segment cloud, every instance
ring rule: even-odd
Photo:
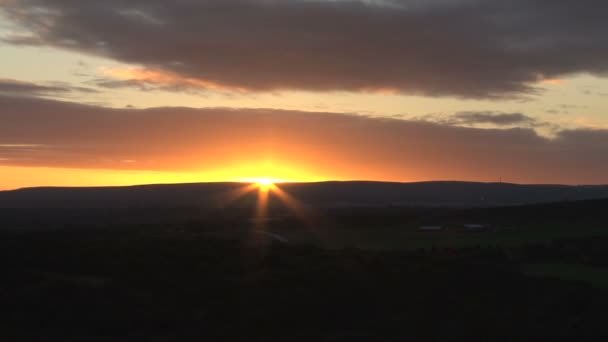
[[[41,85],[33,83],[14,80],[12,79],[0,79],[0,93],[19,94],[38,94],[59,93],[63,93],[68,92],[71,90],[65,87],[59,86],[55,86]]]
[[[544,84],[545,84],[553,86],[559,86],[563,85],[567,83],[565,80],[559,79],[546,79],[541,82]]]
[[[460,112],[453,115],[453,119],[455,119],[457,123],[468,125],[481,124],[491,124],[499,126],[522,125],[528,125],[538,123],[535,119],[520,113],[504,113],[482,112]]]
[[[69,84],[61,82],[48,82],[44,84],[41,84],[29,82],[25,82],[11,79],[0,79],[0,94],[9,95],[32,96],[57,96],[62,95],[64,96],[74,92],[84,92],[89,93],[96,92],[96,90],[84,87],[73,86]]]
[[[464,111],[450,114],[442,113],[425,115],[411,118],[411,120],[423,122],[430,122],[444,125],[462,127],[493,128],[519,128],[534,129],[535,131],[548,137],[554,137],[564,129],[560,125],[546,121],[541,121],[537,119],[521,113],[508,113],[493,111]],[[558,112],[546,111],[553,114]]]
[[[433,114],[415,118],[418,120],[435,122],[448,125],[463,126],[490,125],[499,126],[535,127],[542,124],[535,119],[521,113],[506,113],[486,111],[468,111],[445,115],[439,115]]]
[[[218,92],[231,93],[246,93],[246,89],[234,87],[227,87],[217,83],[202,80],[194,78],[186,78],[174,73],[158,70],[138,68],[107,68],[99,70],[107,77],[93,80],[92,83],[100,87],[113,89],[120,88],[136,88],[143,91],[160,90],[182,92],[190,92],[195,93],[208,90]]]
[[[389,92],[431,96],[451,96],[469,98],[507,98],[524,96],[538,92],[537,86],[540,82],[553,83],[575,73],[605,75],[608,69],[608,22],[605,18],[608,2],[601,0],[451,0],[351,1],[305,0],[284,1],[272,0],[211,0],[189,1],[141,0],[21,0],[1,4],[1,9],[26,33],[4,39],[16,44],[45,45],[108,57],[171,76],[170,86],[176,78],[189,81],[192,86],[211,84],[218,87],[254,91],[271,91],[291,89],[317,91]]]
[[[516,182],[587,183],[608,183],[608,129],[560,130],[551,139],[539,135],[531,128],[486,129],[456,126],[443,123],[369,117],[353,114],[340,114],[262,109],[192,108],[153,108],[147,109],[109,108],[34,98],[0,96],[0,165],[65,167],[125,170],[176,171],[210,170],[235,167],[267,161],[298,167],[331,178],[393,180],[399,181],[441,179],[482,180],[493,181],[502,176],[504,180]],[[528,120],[523,118],[495,115],[490,118],[514,122]],[[468,119],[480,115],[464,115]]]

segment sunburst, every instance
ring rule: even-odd
[[[271,195],[276,198],[287,208],[301,221],[318,233],[317,229],[315,229],[317,214],[309,207],[281,188],[279,184],[283,183],[284,181],[268,177],[259,177],[261,178],[248,179],[248,183],[244,184],[244,186],[230,192],[227,196],[223,196],[222,206],[234,201],[248,194],[257,190],[257,200],[253,222],[253,234],[273,235],[266,231],[269,217],[269,201]]]

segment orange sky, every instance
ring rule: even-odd
[[[0,1],[0,189],[58,185],[122,185],[155,183],[241,181],[264,177],[290,181],[355,180],[399,181],[462,180],[487,182],[608,184],[608,55],[605,40],[608,23],[595,6],[571,6],[562,1],[519,1],[505,7],[504,1],[468,0],[430,0],[399,7],[389,1],[284,1],[241,0],[112,2],[46,0]]]
[[[0,188],[7,189],[29,186],[68,185],[120,185],[154,183],[237,181],[265,177],[289,181],[354,180],[402,181],[443,180],[505,181],[527,183],[605,183],[608,166],[603,149],[608,142],[603,130],[584,130],[564,131],[551,138],[541,136],[531,129],[481,129],[434,122],[368,117],[362,115],[289,111],[266,109],[186,108],[118,109],[31,98],[9,98],[0,96],[5,124],[0,127]]]

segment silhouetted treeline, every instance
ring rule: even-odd
[[[378,252],[355,250],[324,250],[313,247],[263,244],[204,238],[186,232],[169,237],[159,235],[166,230],[148,227],[138,229],[115,226],[102,229],[67,229],[44,232],[5,232],[0,234],[0,263],[4,277],[0,287],[0,337],[7,341],[178,341],[186,340],[243,341],[549,341],[568,338],[572,341],[593,341],[608,337],[608,327],[605,323],[608,293],[583,282],[526,276],[521,267],[530,262],[580,262],[604,266],[608,264],[608,239],[586,238],[556,240],[541,244],[513,247],[428,248],[414,251]]]
[[[608,186],[523,185],[503,183],[447,182],[399,183],[375,182],[323,182],[319,183],[291,183],[279,184],[280,188],[307,205],[318,208],[379,207],[394,205],[402,207],[412,206],[464,208],[469,207],[487,207],[608,198]],[[148,185],[126,187],[56,188],[31,188],[12,191],[0,191],[0,208],[182,208],[214,208],[228,205],[234,207],[249,207],[256,204],[257,191],[252,191],[238,200],[225,203],[226,196],[248,185],[239,183],[201,183],[195,184]]]
[[[467,223],[481,223],[494,225],[498,228],[515,228],[554,224],[563,225],[571,225],[572,229],[590,226],[608,226],[608,200],[568,201],[552,203],[516,206],[481,208],[436,208],[391,206],[373,207],[356,207],[311,209],[310,211],[325,224],[342,226],[350,229],[361,228],[372,228],[385,225],[412,227],[422,224],[437,224],[457,226]],[[164,224],[172,226],[193,224],[198,229],[221,228],[249,224],[256,211],[256,204],[250,207],[206,208],[195,208],[191,207],[177,208],[170,207],[160,208],[36,208],[0,209],[0,229],[10,229],[17,228],[42,230],[51,228],[88,227],[104,227],[116,225],[153,225]],[[274,218],[274,224],[282,228],[301,224],[302,219],[295,214],[291,208],[276,205],[269,208],[268,215]]]

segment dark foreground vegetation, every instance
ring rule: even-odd
[[[251,220],[255,208],[208,210],[194,208],[162,209],[0,209],[0,341],[483,341],[608,341],[608,201],[600,200],[502,208],[451,209],[431,208],[339,208],[323,211],[304,211],[306,218],[271,205],[265,220]],[[464,223],[482,223],[489,228],[472,232],[461,228]],[[418,226],[433,224],[450,229],[433,232],[420,232]],[[279,234],[287,240],[276,239],[270,234]]]
[[[326,341],[552,341],[568,337],[570,341],[594,341],[608,337],[608,292],[590,282],[531,272],[529,265],[582,264],[600,271],[608,266],[608,239],[599,237],[560,239],[514,247],[493,246],[458,248],[432,248],[404,251],[367,251],[355,249],[327,249],[256,241],[215,239],[186,232],[168,234],[165,228],[153,226],[124,227],[25,232],[2,232],[0,242],[0,262],[2,273],[0,288],[0,338],[5,341],[195,341]]]
[[[530,204],[563,201],[575,201],[608,198],[608,186],[525,185],[504,183],[449,182],[442,181],[436,182],[403,183],[346,181],[342,182],[296,183],[280,183],[279,187],[299,200],[318,208],[357,207],[384,207],[389,205],[463,208],[468,207],[486,207]],[[9,191],[0,191],[0,208],[147,208],[188,207],[207,208],[224,205],[225,195],[248,186],[242,183],[195,183],[187,184],[147,185],[122,187],[30,188]],[[257,192],[251,192],[232,205],[244,206],[257,199]]]

